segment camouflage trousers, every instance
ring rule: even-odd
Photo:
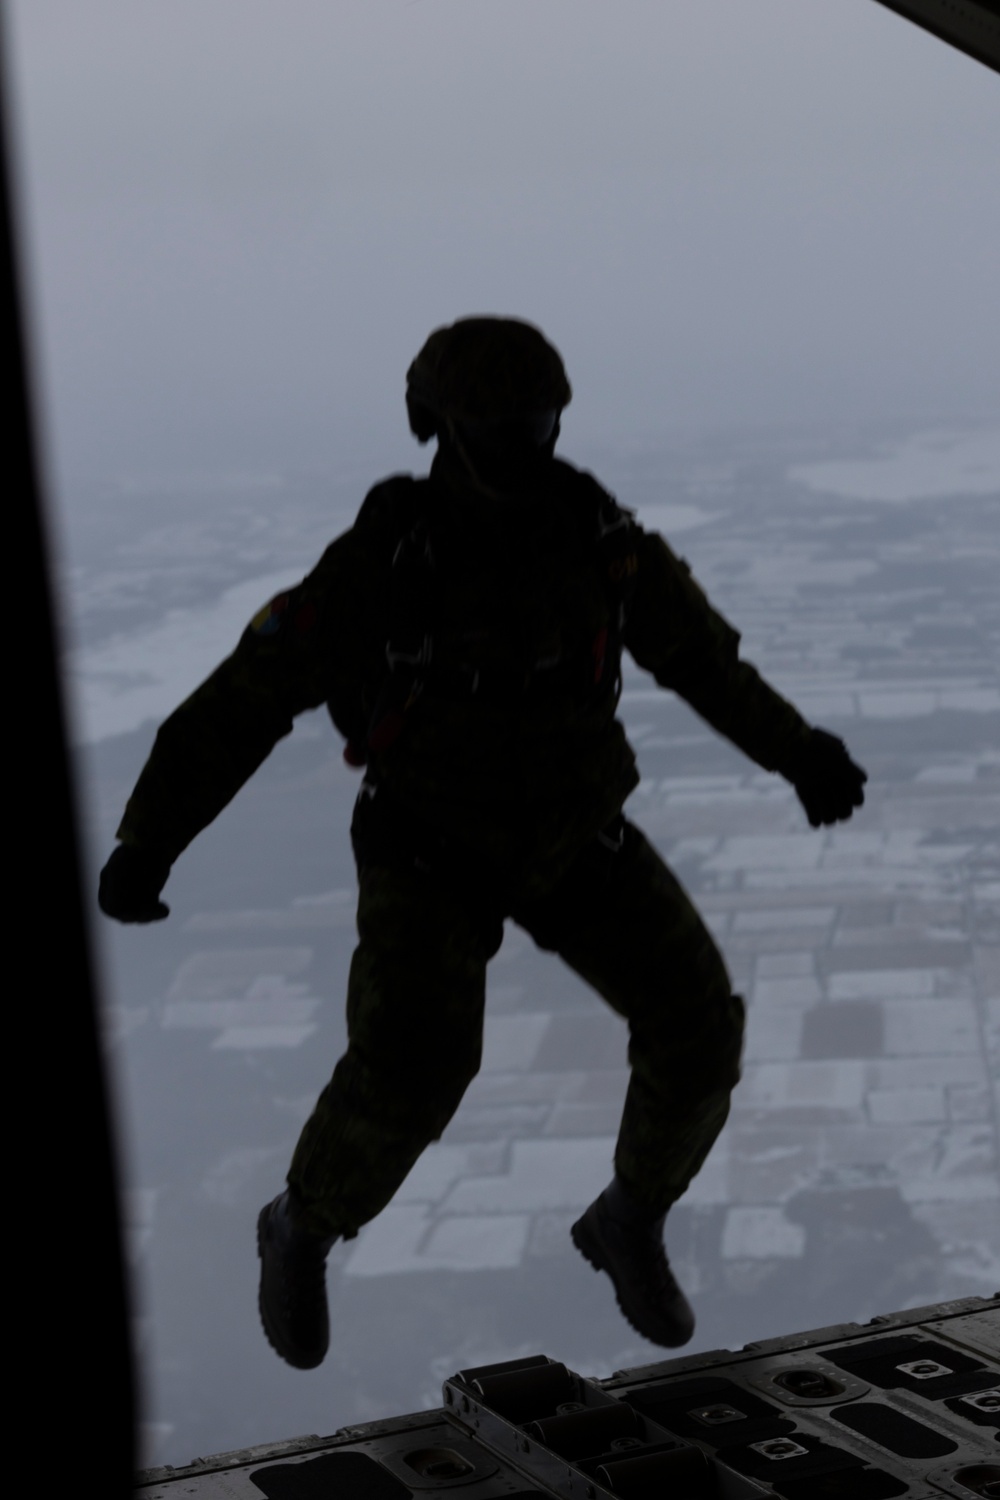
[[[385,1207],[427,1145],[440,1137],[480,1066],[487,963],[500,947],[506,915],[526,930],[540,948],[556,953],[628,1022],[631,1073],[613,1164],[631,1196],[654,1212],[665,1211],[690,1185],[727,1118],[731,1090],[737,1082],[745,1013],[713,940],[681,885],[638,829],[622,819],[620,843],[596,839],[546,894],[502,904],[391,864],[362,865],[358,914],[359,942],[351,965],[347,1003],[349,1045],[301,1134],[287,1178],[304,1203],[306,1224],[318,1232],[348,1237]]]

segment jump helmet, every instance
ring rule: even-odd
[[[468,317],[433,332],[407,371],[406,403],[411,430],[421,443],[435,436],[454,442],[479,477],[507,472],[516,455],[552,455],[561,411],[571,400],[571,389],[560,354],[533,325],[511,317]]]

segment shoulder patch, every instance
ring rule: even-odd
[[[275,634],[281,628],[283,617],[289,607],[289,595],[283,592],[263,606],[251,620],[250,627],[256,635],[269,636]]]

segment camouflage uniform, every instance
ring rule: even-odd
[[[738,1070],[744,1011],[710,935],[674,876],[620,810],[639,777],[617,712],[621,648],[763,767],[787,772],[809,738],[809,725],[738,656],[738,635],[717,613],[667,544],[619,510],[591,476],[553,460],[535,492],[493,505],[466,491],[457,468],[439,453],[427,481],[393,478],[370,492],[352,529],[332,544],[308,578],[259,612],[232,655],[163,725],[118,831],[123,842],[175,857],[236,793],[302,711],[325,704],[350,745],[366,748],[367,770],[352,829],[360,876],[359,937],[348,988],[349,1044],[300,1139],[288,1177],[305,1207],[304,1225],[323,1234],[351,1234],[383,1208],[428,1142],[439,1137],[479,1066],[486,970],[509,916],[569,964],[629,1021],[632,1074],[615,1158],[616,1172],[638,1202],[660,1213],[684,1191],[723,1125]],[[594,541],[610,519],[619,532],[616,548]]]

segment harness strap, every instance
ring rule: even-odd
[[[389,634],[385,648],[388,671],[370,720],[366,747],[375,754],[384,751],[400,736],[408,712],[424,690],[425,676],[433,656],[433,637],[431,631],[435,563],[427,514],[420,513],[399,540],[392,559],[389,607]],[[428,481],[415,481],[422,489]]]
[[[633,513],[621,506],[602,490],[597,511],[596,544],[603,579],[610,608],[611,623],[598,631],[592,644],[595,686],[601,682],[609,654],[617,666],[620,662],[628,606],[634,593],[638,572],[638,560],[632,530]]]
[[[377,754],[386,750],[401,735],[407,714],[430,683],[454,696],[472,696],[480,693],[515,700],[535,677],[550,683],[575,680],[596,689],[602,685],[610,661],[618,673],[627,611],[639,570],[632,530],[632,515],[593,481],[596,503],[589,536],[609,606],[610,622],[598,630],[591,645],[590,663],[536,663],[527,675],[446,668],[434,663],[433,616],[435,564],[428,515],[420,511],[401,537],[392,558],[389,615],[389,637],[385,645],[388,671],[369,723],[366,750]],[[359,747],[348,747],[356,758]],[[422,489],[429,481],[414,481]]]

